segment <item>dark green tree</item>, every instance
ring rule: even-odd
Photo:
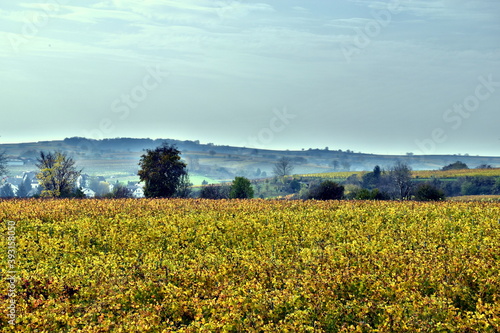
[[[361,189],[360,189],[354,193],[354,199],[359,200],[388,200],[390,199],[389,195],[383,192],[382,192],[377,188],[370,190],[363,188]]]
[[[460,161],[458,161],[443,167],[442,169],[443,171],[450,170],[454,170],[469,169],[469,167],[464,163]]]
[[[500,178],[497,178],[495,183],[492,189],[493,194],[500,194]]]
[[[296,193],[300,191],[301,187],[301,186],[300,182],[296,179],[295,179],[291,181],[289,185],[291,192]]]
[[[351,193],[350,194],[351,199],[352,197],[356,200],[373,200],[371,191],[365,188],[361,188]]]
[[[153,150],[146,150],[146,154],[143,154],[139,163],[140,169],[138,173],[140,180],[145,183],[144,190],[144,195],[149,198],[157,197],[158,198],[167,198],[175,196],[181,185],[183,177],[187,175],[186,164],[181,159],[179,150],[173,145],[164,142],[162,145]]]
[[[308,194],[308,199],[323,200],[339,200],[343,198],[344,194],[344,187],[335,182],[327,180],[328,181],[324,181],[318,185],[312,187]]]
[[[415,200],[420,201],[441,201],[445,199],[445,195],[443,191],[432,185],[427,183],[425,183],[418,186],[415,192]]]
[[[37,176],[43,189],[41,193],[41,197],[70,197],[74,195],[76,181],[82,171],[75,168],[75,161],[62,152],[48,153],[41,151],[36,165],[40,170]]]
[[[495,186],[496,180],[494,177],[484,176],[466,176],[461,186],[461,195],[485,195],[494,194],[495,190]]]
[[[254,194],[254,191],[251,185],[251,184],[250,180],[244,177],[236,177],[232,185],[230,190],[229,197],[232,199],[248,199],[253,198]]]
[[[371,172],[367,173],[362,176],[362,186],[367,189],[373,189],[379,186],[380,185],[381,177],[382,173],[380,168],[378,165],[374,167],[373,172]]]

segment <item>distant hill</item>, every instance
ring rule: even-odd
[[[216,145],[209,143],[204,144],[197,141],[166,139],[122,138],[95,140],[77,137],[56,141],[47,141],[13,144],[0,144],[0,151],[5,151],[13,165],[9,167],[13,174],[23,171],[35,170],[34,162],[40,151],[62,151],[70,154],[87,173],[103,175],[119,179],[132,179],[137,177],[138,162],[145,149],[153,149],[164,142],[176,145],[182,151],[182,157],[186,160],[194,184],[200,183],[204,180],[211,182],[233,179],[235,175],[253,178],[260,178],[272,176],[273,163],[282,156],[290,157],[295,165],[294,173],[299,174],[332,172],[337,171],[370,171],[376,164],[386,169],[398,161],[406,162],[415,170],[436,170],[456,161],[465,162],[471,169],[483,164],[500,167],[500,157],[451,155],[379,155],[338,150],[314,149],[295,151],[287,151]]]

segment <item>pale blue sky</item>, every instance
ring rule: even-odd
[[[0,85],[2,89],[2,115],[0,143],[57,139],[74,136],[170,138],[272,149],[328,148],[378,153],[420,153],[500,155],[500,2],[496,0],[331,1],[319,0],[298,1],[128,0],[95,1],[45,0],[0,4]]]

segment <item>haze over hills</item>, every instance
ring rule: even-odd
[[[2,88],[2,142],[16,142],[80,136],[96,139],[111,137],[170,137],[250,147],[252,138],[258,138],[256,148],[287,150],[314,147],[392,154],[411,152],[426,154],[465,153],[487,155],[499,154],[500,58],[499,42],[500,22],[500,2],[492,0],[394,1],[326,1],[322,0],[290,1],[185,0],[181,1],[28,1],[3,1],[0,30],[4,36],[0,54],[4,70],[0,78]]]
[[[102,175],[124,181],[137,179],[138,162],[145,149],[153,149],[164,142],[176,145],[182,151],[182,158],[186,161],[193,182],[196,186],[203,181],[214,182],[229,180],[237,176],[243,176],[251,178],[263,178],[272,176],[273,165],[280,156],[290,157],[295,165],[293,174],[300,174],[339,171],[371,171],[376,164],[387,169],[398,161],[406,162],[415,170],[434,170],[459,160],[473,168],[485,164],[500,168],[500,156],[434,155],[380,155],[330,149],[313,148],[297,151],[266,150],[262,149],[216,145],[209,143],[201,143],[197,140],[185,141],[170,139],[121,138],[98,140],[75,137],[61,140],[11,144],[0,144],[0,151],[5,151],[9,159],[9,170],[13,176],[26,171],[36,170],[35,162],[40,151],[63,151],[73,157],[83,172],[93,175]]]

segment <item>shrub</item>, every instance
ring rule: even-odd
[[[427,184],[423,184],[419,185],[416,191],[415,196],[415,200],[420,201],[440,201],[445,199],[445,195],[443,191],[431,185],[426,183]]]
[[[251,181],[244,177],[236,177],[232,185],[230,190],[229,197],[232,199],[246,199],[253,198],[254,194],[253,188],[251,186]]]
[[[312,188],[309,192],[308,199],[325,200],[339,200],[343,198],[344,194],[344,187],[335,182],[331,181],[323,181],[322,183]]]
[[[391,198],[390,197],[387,193],[383,192],[376,188],[370,191],[371,190],[366,189],[362,188],[364,189],[361,189],[355,193],[354,199],[359,200],[388,200]]]
[[[229,197],[229,193],[230,189],[228,186],[218,185],[209,185],[201,188],[199,196],[201,197],[199,198],[210,199],[228,199]]]
[[[469,169],[467,165],[464,163],[460,161],[458,161],[456,162],[443,167],[442,169],[443,171],[450,170],[456,170]]]

